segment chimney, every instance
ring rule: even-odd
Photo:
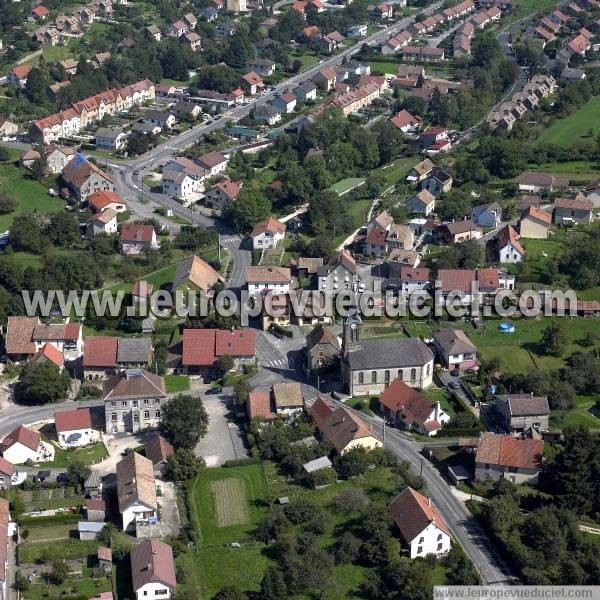
[[[428,501],[428,506],[431,506],[431,499],[429,496]]]

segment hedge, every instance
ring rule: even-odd
[[[252,458],[240,459],[234,459],[226,461],[223,465],[223,467],[234,467],[250,465],[254,464],[258,464],[261,462],[259,457],[250,457]]]

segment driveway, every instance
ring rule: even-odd
[[[156,486],[160,488],[161,494],[158,500],[160,507],[160,522],[161,534],[165,537],[170,535],[177,536],[180,529],[180,520],[174,484],[171,482],[167,482],[159,479]]]
[[[196,446],[196,454],[204,458],[208,467],[219,466],[229,460],[241,459],[246,458],[250,455],[242,432],[237,424],[227,418],[232,413],[232,399],[227,393],[218,395],[204,395],[203,402],[210,419],[207,434]]]

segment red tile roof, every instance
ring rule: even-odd
[[[247,408],[249,420],[260,418],[268,420],[272,420],[276,418],[276,413],[273,409],[272,404],[271,395],[269,391],[254,390],[249,395]]]
[[[34,330],[39,321],[37,317],[14,316],[9,316],[7,322],[5,341],[5,349],[7,354],[26,354],[31,355],[35,353],[36,349],[35,345],[32,340]]]
[[[140,544],[134,546],[131,552],[131,567],[133,588],[135,592],[148,583],[155,582],[160,583],[174,590],[176,583],[176,576],[172,548],[168,545],[157,539],[143,540]]]
[[[4,458],[0,456],[0,473],[4,474],[5,475],[12,475],[16,473],[16,469],[14,465]]]
[[[431,504],[431,500],[416,491],[408,486],[391,503],[388,508],[390,514],[394,520],[402,536],[407,543],[411,542],[420,534],[432,523],[439,529],[450,536],[449,528],[440,514]]]
[[[400,279],[410,281],[429,281],[429,269],[425,267],[418,268],[407,265],[402,265],[400,268]]]
[[[31,10],[31,12],[39,18],[47,16],[49,14],[49,10],[44,6],[42,5],[38,5]]]
[[[335,403],[331,400],[321,396],[319,396],[310,409],[310,414],[318,429],[321,429],[324,421],[335,409]]]
[[[150,459],[155,467],[164,462],[171,456],[174,454],[174,448],[162,435],[154,435],[145,445],[145,451],[146,457]]]
[[[380,441],[379,437],[362,419],[352,412],[344,407],[339,407],[334,410],[324,421],[320,429],[327,440],[335,447],[338,452],[342,452],[348,445],[352,441],[368,437],[372,437]]]
[[[547,212],[540,209],[535,206],[529,206],[523,215],[522,220],[527,217],[530,217],[537,220],[550,225],[552,218],[551,214],[547,213]]]
[[[395,379],[380,396],[380,403],[394,413],[397,413],[401,420],[409,427],[414,424],[422,426],[429,421],[429,418],[436,405],[433,401],[429,400],[419,392],[407,385],[399,379]]]
[[[101,211],[105,208],[112,203],[117,203],[121,204],[126,205],[126,201],[116,193],[111,191],[100,191],[92,193],[88,197],[88,204],[97,211]]]
[[[268,231],[275,234],[278,233],[285,233],[286,229],[286,225],[278,220],[274,218],[270,217],[271,218],[256,223],[252,231],[251,236],[253,237],[260,234]]]
[[[25,446],[37,452],[41,440],[41,436],[39,432],[29,429],[22,425],[14,430],[5,437],[2,443],[2,450],[5,451],[16,443],[20,443]]]
[[[244,329],[232,332],[228,330],[202,329],[183,329],[183,342],[182,365],[187,366],[212,366],[219,356],[226,355],[237,357],[250,357],[255,355],[256,349],[256,335],[254,330]]]
[[[91,416],[89,408],[78,408],[73,410],[54,412],[55,426],[57,433],[84,429],[92,429]]]
[[[147,224],[126,223],[122,225],[121,238],[121,242],[128,243],[133,243],[137,242],[144,243],[151,243],[155,234],[153,225]]]
[[[570,199],[568,198],[556,198],[554,204],[554,208],[563,208],[572,210],[576,210],[589,211],[593,210],[593,206],[592,202],[583,197],[584,196]]]
[[[216,330],[216,336],[215,355],[218,357],[223,355],[240,356],[250,357],[255,355],[256,349],[256,331],[253,329],[242,329],[237,331],[223,330]]]
[[[397,128],[401,128],[407,125],[416,125],[420,123],[421,119],[412,115],[407,110],[403,109],[396,115],[391,119],[392,124],[394,124]]]
[[[95,336],[85,337],[83,360],[83,367],[115,367],[117,363],[117,352],[118,338],[114,337]]]
[[[486,432],[481,435],[475,460],[478,463],[483,463],[507,467],[521,468],[525,469],[534,470],[540,469],[543,455],[544,445],[542,440],[526,438],[520,439],[510,436]]]
[[[23,79],[27,77],[32,68],[32,66],[28,65],[22,65],[24,66],[20,66],[13,68],[12,73],[19,79]]]
[[[37,361],[43,357],[54,364],[59,368],[63,366],[64,362],[64,356],[62,352],[54,345],[49,343],[45,343],[43,347],[35,354],[32,360]]]
[[[509,224],[500,231],[497,237],[497,241],[500,248],[506,247],[509,243],[524,257],[525,252],[519,241],[517,231]]]

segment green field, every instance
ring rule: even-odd
[[[54,461],[35,463],[34,467],[57,468],[66,467],[74,461],[81,461],[88,465],[93,465],[98,463],[105,459],[108,455],[106,448],[102,442],[98,442],[89,446],[85,447],[66,450],[54,444],[55,454]]]
[[[591,140],[600,132],[600,96],[595,96],[587,104],[574,113],[563,119],[558,120],[554,123],[542,134],[538,140],[539,144],[552,143],[562,146],[569,146],[578,138],[589,137],[587,133],[592,132]]]
[[[19,563],[51,562],[56,559],[74,559],[91,554],[96,554],[98,546],[103,545],[98,541],[84,541],[70,538],[59,541],[35,543],[23,543],[18,546],[18,557]]]
[[[341,196],[349,191],[354,188],[363,185],[365,180],[362,178],[347,178],[341,180],[330,186],[329,190],[334,192]]]
[[[181,375],[165,375],[165,381],[166,389],[167,393],[171,393],[182,392],[189,390],[190,381],[189,376]]]
[[[57,586],[46,583],[38,583],[32,584],[26,592],[20,594],[21,600],[44,600],[58,598],[67,598],[80,597],[89,598],[98,596],[101,591],[111,591],[111,583],[110,579],[106,578],[95,580],[92,577],[92,569],[88,567],[84,567],[82,576],[67,580],[63,585]]]
[[[65,205],[64,201],[58,198],[49,196],[47,192],[48,186],[29,178],[26,170],[11,163],[2,163],[0,167],[0,189],[17,200],[19,205],[16,211],[5,215],[0,215],[0,232],[9,229],[15,216],[20,213],[29,213],[48,214],[58,212],[64,209]]]
[[[401,63],[400,61],[391,61],[387,62],[381,61],[369,61],[368,63],[371,68],[371,73],[376,75],[383,74],[396,74]]]

